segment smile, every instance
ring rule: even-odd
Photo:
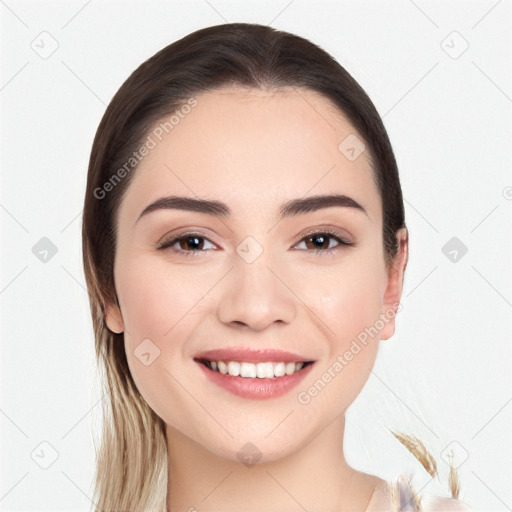
[[[194,360],[209,382],[233,395],[246,399],[258,400],[276,398],[286,395],[302,381],[314,366],[314,361],[286,362],[282,361],[253,363],[242,361],[229,361],[201,359]],[[214,391],[216,399],[220,396]]]

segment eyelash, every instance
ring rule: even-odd
[[[327,254],[331,254],[344,247],[349,247],[354,246],[353,242],[348,241],[334,232],[329,230],[317,230],[308,233],[301,238],[298,243],[301,243],[309,238],[313,238],[322,235],[327,235],[338,242],[338,245],[329,249],[312,249],[310,250],[306,249],[307,252],[313,252],[317,256],[323,256]],[[191,237],[195,237],[207,240],[209,239],[198,233],[191,232],[189,233],[183,233],[169,240],[165,240],[158,245],[156,249],[160,250],[171,249],[176,243]],[[197,256],[199,253],[207,251],[201,250],[194,250],[188,251],[172,249],[174,252],[188,256]]]

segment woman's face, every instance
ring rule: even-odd
[[[174,432],[182,433],[214,454],[236,461],[247,442],[255,445],[265,461],[277,459],[300,448],[315,437],[353,402],[366,382],[377,353],[379,340],[391,337],[401,290],[401,272],[387,272],[383,251],[381,199],[372,177],[368,154],[349,122],[322,96],[304,89],[267,92],[225,88],[197,96],[197,104],[170,129],[153,131],[151,148],[140,164],[120,204],[115,265],[115,284],[120,306],[107,308],[107,324],[112,331],[124,331],[126,355],[135,383],[146,401]],[[209,351],[227,349],[227,354],[206,354],[209,360],[231,360],[229,371],[259,372],[262,378],[223,375],[196,359]],[[216,202],[214,206],[199,211],[187,209],[184,201],[143,212],[153,202],[171,196]],[[345,200],[304,203],[310,197],[321,196],[346,196]],[[247,353],[228,353],[233,349],[259,351],[278,350],[293,354]],[[315,361],[289,376],[294,362]],[[263,377],[269,369],[285,376]]]

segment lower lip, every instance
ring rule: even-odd
[[[299,384],[311,370],[314,363],[291,375],[286,375],[282,377],[268,378],[247,378],[225,374],[209,369],[203,363],[196,362],[201,368],[206,375],[213,383],[237,396],[250,399],[268,399],[283,396]]]

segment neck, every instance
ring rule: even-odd
[[[169,477],[167,507],[169,512],[188,511],[212,512],[216,511],[231,512],[243,510],[247,512],[307,511],[312,512],[350,510],[361,512],[365,510],[375,487],[375,477],[370,478],[350,467],[344,458],[343,441],[345,419],[342,414],[310,441],[289,455],[278,460],[249,466],[240,462],[218,457],[172,427],[167,426],[167,444],[169,456]]]

